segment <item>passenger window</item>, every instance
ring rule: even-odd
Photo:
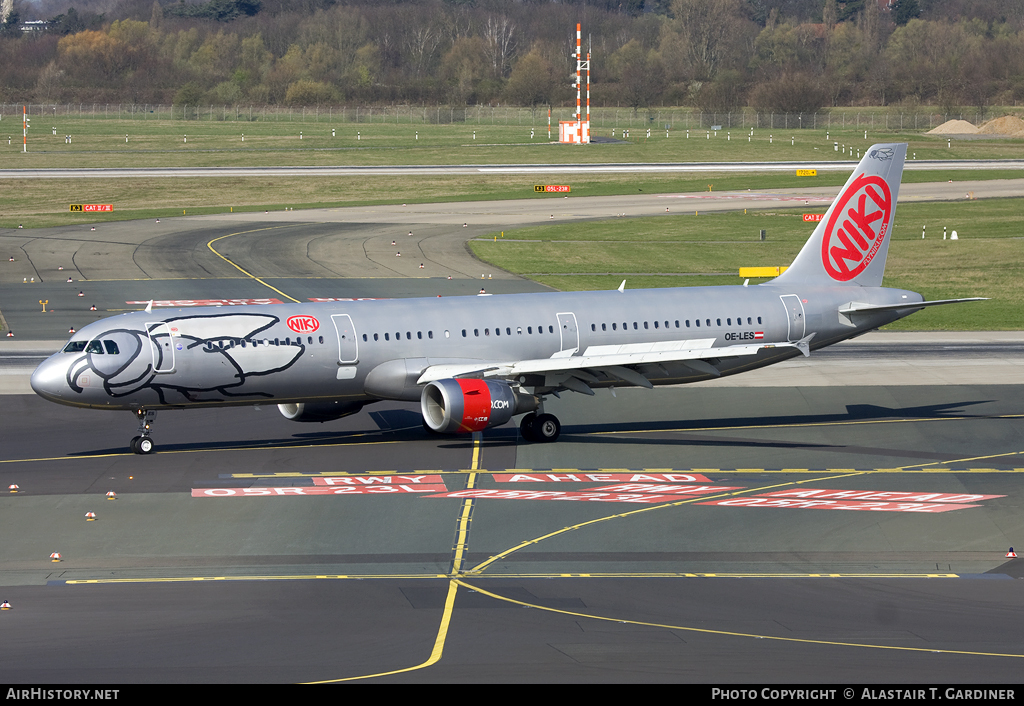
[[[446,329],[444,333],[446,339],[450,337],[449,331],[447,330]],[[463,331],[463,335],[465,336],[465,331]]]
[[[495,331],[495,335],[500,337],[501,333],[500,327],[496,327]]]
[[[420,331],[417,332],[417,337],[418,339],[422,339],[422,332]]]
[[[407,340],[411,340],[411,332],[407,331],[406,334]]]
[[[605,323],[602,323],[602,331],[606,331],[607,329],[607,327]]]
[[[644,325],[645,330],[649,330],[648,322],[646,321],[645,320]]]
[[[655,329],[658,329],[659,327],[659,322],[657,321],[655,321],[654,324]]]
[[[750,317],[747,317],[747,323],[748,325],[752,323]]]
[[[617,330],[617,323],[614,323],[613,321],[612,328],[613,331]]]
[[[756,318],[758,319],[757,320],[759,325],[762,323],[762,320],[760,316]]]
[[[374,341],[379,341],[379,334],[375,333],[373,337]]]
[[[486,335],[484,336],[489,336],[490,334],[489,329],[487,328],[485,328],[484,334]]]
[[[479,331],[478,329],[474,329],[474,336],[478,337],[479,335]]]
[[[517,327],[517,333],[518,335],[522,335],[522,329],[521,327]]]
[[[706,319],[706,326],[710,327],[711,325],[711,321],[710,319]]]
[[[511,335],[511,331],[510,327],[506,327],[506,335]]]
[[[696,327],[700,327],[701,325],[699,320],[695,320]]]
[[[363,334],[362,337],[363,341],[366,342],[368,340],[367,335],[368,334]],[[276,338],[275,340],[275,346],[276,344]]]
[[[633,326],[634,330],[638,330],[638,324],[637,322],[633,322]]]
[[[549,333],[553,333],[553,326],[548,325]]]
[[[308,335],[307,340],[308,345],[312,345],[313,341],[311,336],[309,336]]]
[[[596,324],[591,323],[593,324],[591,325],[592,331],[596,331]]]
[[[690,326],[690,322],[689,320],[685,320],[685,327],[689,328]],[[678,326],[678,320],[677,322],[677,328]]]
[[[731,325],[731,318],[727,318],[727,325]]]
[[[385,339],[385,341],[389,341],[390,339],[389,333],[386,332],[384,335]]]
[[[429,339],[433,339],[433,335],[432,330],[430,331],[428,331],[428,337]]]
[[[321,344],[325,343],[324,342],[323,336],[320,336],[319,339],[319,343]]]
[[[719,318],[720,319],[716,319],[716,325],[720,327],[721,325],[721,319]]]
[[[461,333],[462,333],[462,337],[467,337],[467,330],[465,329],[463,329]]]
[[[538,329],[538,334],[542,334],[543,332],[543,326],[539,326]]]

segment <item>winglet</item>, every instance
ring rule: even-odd
[[[617,289],[618,292],[623,293],[624,291],[625,284],[626,280],[624,279],[621,283]]]

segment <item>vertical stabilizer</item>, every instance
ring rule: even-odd
[[[867,152],[789,269],[771,282],[781,284],[823,284],[874,287],[881,286],[907,147],[906,143],[874,144]]]

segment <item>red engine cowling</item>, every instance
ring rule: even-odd
[[[515,415],[534,410],[538,407],[538,398],[520,392],[503,382],[467,378],[436,380],[427,384],[421,394],[421,410],[425,423],[430,429],[442,433],[469,433],[505,423]]]

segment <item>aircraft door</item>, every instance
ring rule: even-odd
[[[780,298],[786,310],[788,322],[788,342],[794,342],[798,341],[805,336],[805,315],[804,308],[799,296],[795,295],[781,295]]]
[[[571,355],[579,350],[579,334],[575,314],[571,312],[556,314],[558,321],[561,340],[560,351],[566,355]]]
[[[175,373],[174,350],[175,345],[169,324],[162,322],[147,323],[146,327],[150,342],[153,359],[153,372],[158,373]]]
[[[349,315],[343,314],[334,314],[332,320],[337,332],[339,344],[339,363],[352,364],[358,362],[358,344],[356,332],[352,321]]]

